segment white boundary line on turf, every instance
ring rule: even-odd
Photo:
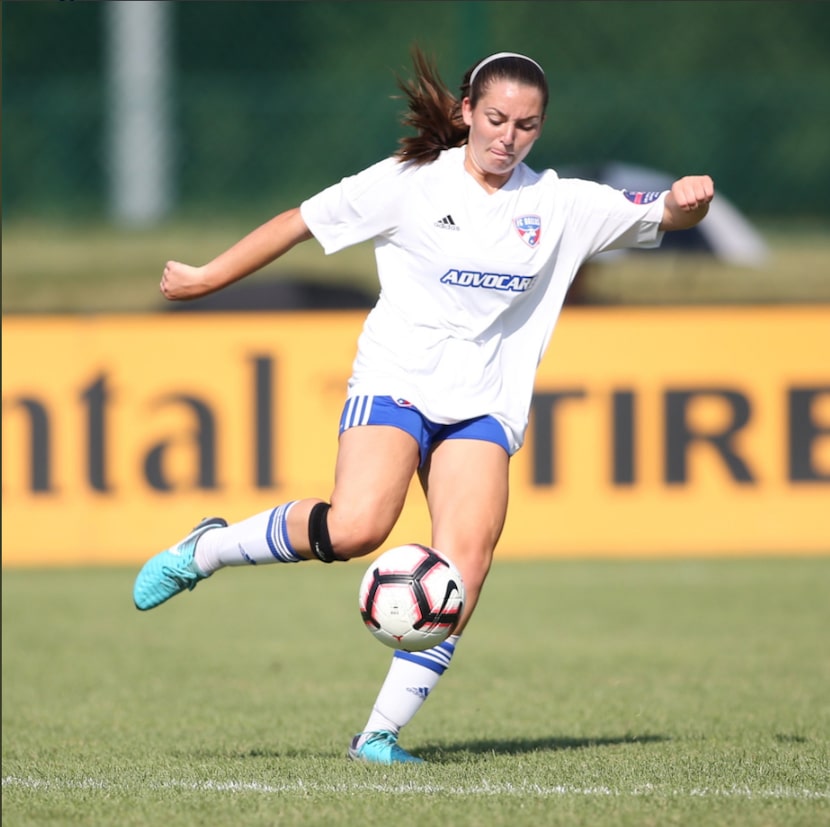
[[[805,800],[830,800],[830,791],[786,788],[756,789],[738,785],[717,788],[705,787],[667,790],[647,784],[626,790],[602,786],[582,787],[571,785],[553,785],[494,783],[483,780],[478,785],[448,786],[410,782],[391,784],[361,782],[337,784],[323,784],[299,780],[291,783],[267,784],[255,782],[182,782],[173,781],[147,785],[149,789],[179,789],[225,793],[285,794],[290,793],[342,793],[371,792],[428,795],[478,796],[487,795],[554,797],[559,796],[611,797],[726,798]],[[2,786],[47,791],[79,789],[134,790],[134,785],[114,783],[103,779],[62,780],[14,776],[2,776]]]

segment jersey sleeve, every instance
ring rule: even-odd
[[[664,234],[659,228],[663,215],[666,192],[632,192],[589,181],[571,179],[566,183],[571,195],[570,229],[579,236],[587,248],[586,257],[609,250],[631,248],[655,248],[660,246]]]
[[[393,158],[387,158],[356,174],[345,178],[301,203],[300,208],[301,214],[307,226],[328,255],[355,244],[393,232],[398,225],[402,200],[401,193],[402,180],[406,172],[406,167]]]

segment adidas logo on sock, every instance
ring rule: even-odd
[[[428,687],[420,687],[413,686],[409,687],[408,686],[406,691],[424,699],[428,697],[430,691]]]
[[[455,223],[451,215],[448,214],[434,223],[436,227],[455,231],[459,231],[461,229]]]

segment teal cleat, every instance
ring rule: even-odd
[[[370,734],[368,738],[359,746],[360,739],[364,733],[360,733],[354,737],[348,751],[349,757],[353,760],[371,764],[389,765],[403,763],[424,763],[423,759],[412,755],[406,751],[397,744],[397,736],[389,731],[378,731]]]
[[[200,571],[194,561],[196,543],[200,536],[210,529],[228,526],[223,518],[213,517],[203,519],[182,541],[168,549],[157,554],[145,563],[138,575],[134,584],[133,597],[136,608],[143,611],[151,609],[163,603],[186,589],[192,591],[199,581],[209,576]]]

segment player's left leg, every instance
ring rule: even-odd
[[[508,454],[503,447],[492,442],[475,439],[446,439],[435,448],[420,474],[427,499],[433,526],[431,545],[449,556],[457,564],[465,583],[467,604],[461,624],[455,634],[442,643],[426,651],[412,653],[397,651],[363,731],[354,738],[350,751],[351,757],[375,763],[396,763],[418,760],[397,746],[398,733],[415,715],[449,666],[462,630],[473,612],[491,564],[495,547],[504,525],[508,496]]]
[[[420,474],[427,499],[432,525],[432,546],[450,557],[459,569],[465,585],[466,603],[464,614],[455,633],[460,634],[473,613],[492,562],[494,552],[505,522],[508,501],[509,455],[503,447],[490,441],[458,438],[446,440],[438,445]]]

